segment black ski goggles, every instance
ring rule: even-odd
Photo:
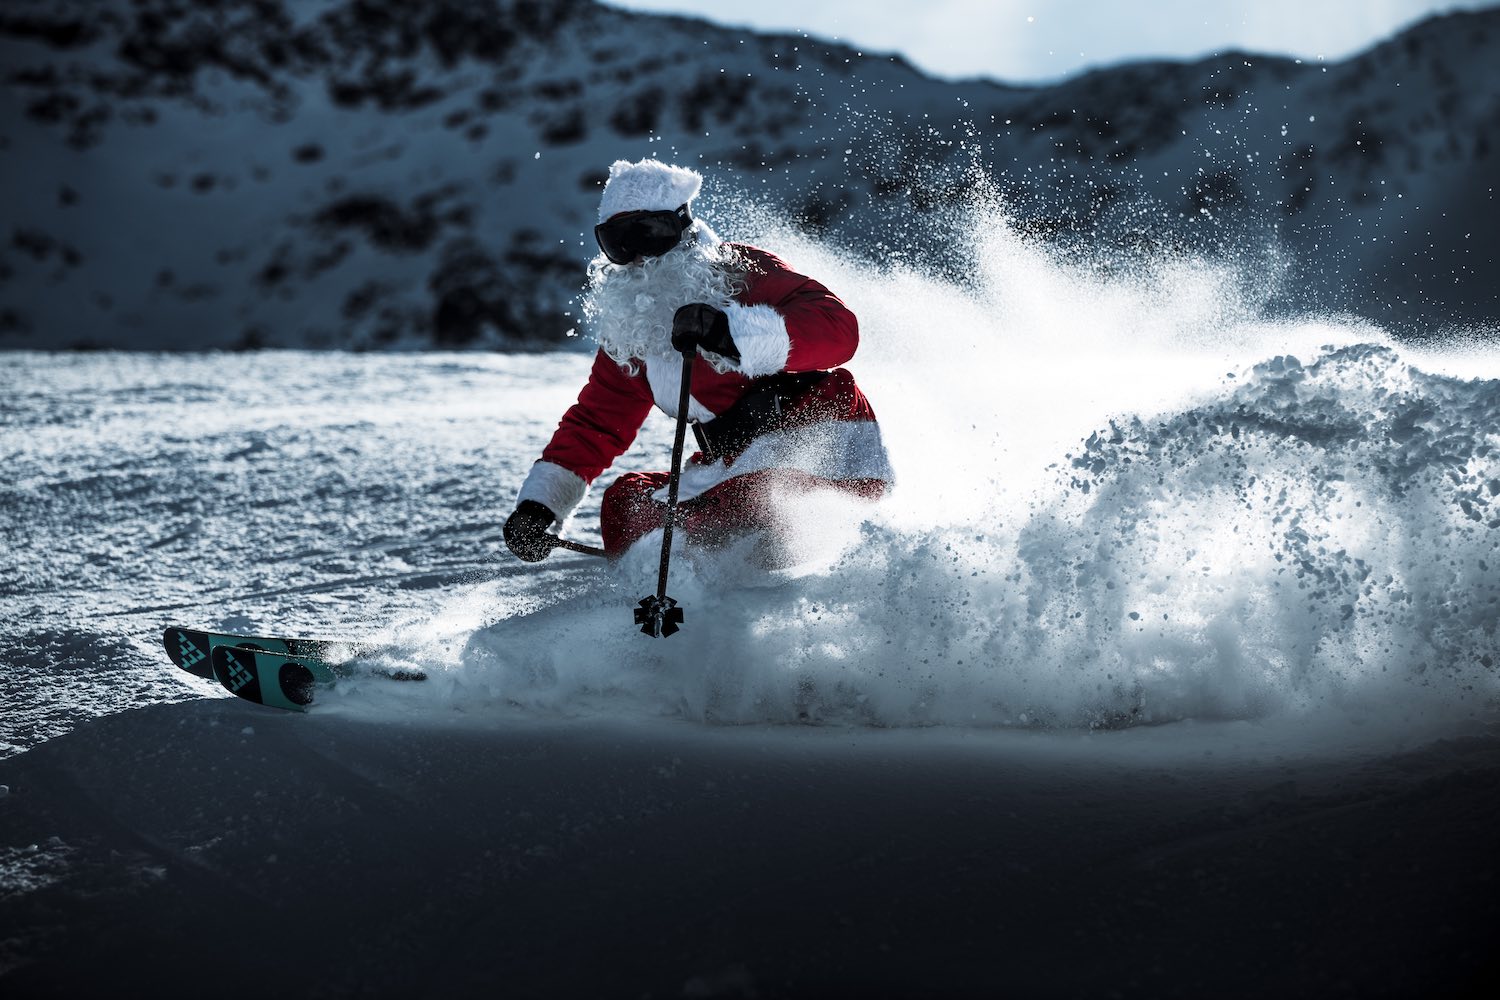
[[[683,234],[693,222],[685,203],[674,211],[668,210],[634,212],[618,215],[596,226],[594,232],[601,250],[612,263],[619,265],[631,263],[638,257],[660,256],[679,244]]]

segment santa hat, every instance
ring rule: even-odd
[[[599,207],[598,220],[603,222],[619,213],[633,211],[672,211],[687,203],[699,193],[703,176],[690,169],[666,164],[653,159],[643,159],[635,163],[617,159],[611,166]]]

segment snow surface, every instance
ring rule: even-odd
[[[899,481],[879,508],[807,503],[793,568],[768,574],[735,552],[678,554],[669,588],[688,616],[682,634],[657,642],[633,631],[629,609],[655,586],[650,540],[614,567],[568,553],[528,567],[505,554],[499,531],[519,483],[587,373],[582,353],[5,353],[0,371],[0,992],[32,993],[263,994],[268,965],[306,995],[1172,995],[1465,992],[1494,979],[1500,510],[1500,349],[1482,322],[1464,341],[1435,326],[1402,343],[1373,322],[1291,309],[1309,260],[1256,240],[1241,254],[1199,253],[1181,232],[1123,255],[1065,220],[1019,216],[1004,184],[942,187],[951,134],[969,113],[939,123],[916,168],[866,117],[867,143],[794,130],[775,86],[725,110],[738,129],[695,149],[798,191],[824,164],[896,197],[860,252],[840,254],[732,177],[717,193],[716,228],[773,250],[834,288],[860,315],[864,343],[852,366],[881,419]],[[285,144],[327,143],[294,182],[236,159],[286,92],[198,67],[160,94],[161,73],[98,120],[77,104],[62,125],[106,129],[107,168],[52,147],[0,143],[20,234],[0,262],[27,315],[0,319],[5,343],[236,344],[258,323],[273,343],[419,344],[442,260],[473,263],[473,237],[499,215],[552,234],[588,213],[577,170],[634,152],[600,131],[528,161],[538,107],[565,112],[577,95],[488,122],[505,158],[465,161],[473,119],[446,126],[447,105],[368,114],[368,130],[339,131],[324,79],[294,75]],[[1492,318],[1487,258],[1448,239],[1493,205],[1471,200],[1494,74],[1468,89],[1484,40],[1442,38],[1475,20],[1443,20],[1329,72],[1280,64],[1128,67],[1035,93],[974,83],[965,96],[1028,125],[984,138],[1041,190],[1062,174],[1027,170],[1061,153],[1097,164],[1111,145],[1088,115],[1054,121],[1060,95],[1164,95],[1159,111],[1218,74],[1288,90],[1288,107],[1388,116],[1397,195],[1346,201],[1344,180],[1379,182],[1357,152],[1297,174],[1302,126],[1289,118],[1275,158],[1240,139],[1281,109],[1218,95],[1171,120],[1192,135],[1131,153],[1143,178],[1195,151],[1249,162],[1270,206],[1316,174],[1292,245],[1328,254],[1326,278],[1390,285],[1396,299],[1440,276],[1471,315]],[[374,661],[421,666],[427,682],[347,681],[299,717],[249,705],[172,667],[158,645],[166,624],[375,640]],[[841,50],[821,48],[785,72],[815,78],[820,116],[883,84],[915,119],[932,100],[907,68],[875,59],[841,72]],[[352,220],[331,263],[279,248],[351,192],[401,198]],[[90,94],[108,41],[84,40],[58,78],[12,85]],[[543,89],[575,23],[531,42],[512,97]],[[110,240],[86,244],[56,185],[123,212]],[[447,235],[389,255],[369,226],[427,212]],[[670,426],[654,416],[616,472],[664,465]],[[728,58],[724,33],[673,20],[661,38]],[[189,114],[142,115],[178,102],[224,120],[232,170]],[[582,269],[523,240],[509,249],[571,289]],[[353,31],[340,74],[375,42],[426,71],[432,53]],[[228,52],[188,39],[175,57],[268,58],[249,33]],[[441,99],[466,103],[481,87],[460,58]],[[449,195],[445,163],[501,175]],[[8,51],[42,46],[25,18],[8,20]],[[597,490],[568,529],[595,542]],[[461,208],[494,186],[513,199],[469,216]],[[936,245],[955,266],[916,266],[910,249]],[[1140,221],[1140,190],[1099,210]],[[788,157],[744,140],[787,128]],[[790,63],[797,39],[744,47]],[[1378,96],[1409,72],[1441,86]],[[1403,258],[1363,236],[1413,235]]]
[[[1158,730],[1066,735],[949,729],[854,731],[838,727],[710,727],[597,719],[587,724],[471,715],[464,724],[423,717],[277,714],[240,701],[216,699],[123,712],[0,764],[14,790],[1,809],[0,902],[0,984],[10,996],[129,994],[160,996],[264,996],[269,968],[287,995],[578,996],[1245,995],[1321,992],[1483,995],[1495,927],[1493,825],[1500,761],[1493,737],[1417,734],[1369,743],[1361,726],[1319,727],[1331,745],[1309,755],[1300,722],[1183,724],[1165,741]]]
[[[748,568],[742,551],[683,554],[668,589],[685,607],[688,627],[670,642],[646,643],[628,627],[630,605],[654,588],[656,557],[649,541],[616,567],[563,555],[533,571],[505,554],[498,531],[518,484],[587,373],[580,355],[17,354],[6,364],[6,584],[6,745],[21,749],[66,729],[78,716],[209,690],[163,668],[155,636],[169,622],[250,632],[372,637],[385,657],[426,667],[433,680],[369,698],[399,698],[407,710],[676,716],[712,722],[1096,727],[1210,718],[1247,719],[1330,710],[1389,719],[1480,717],[1494,709],[1500,525],[1500,353],[1479,341],[1462,351],[1412,353],[1368,326],[1329,319],[1263,323],[1241,274],[1172,262],[1131,277],[1102,278],[1010,233],[999,217],[972,226],[987,271],[962,286],[840,258],[786,233],[766,241],[837,289],[862,318],[863,345],[853,367],[883,420],[897,474],[897,493],[876,509],[823,500],[795,513],[806,528],[795,568],[770,574]],[[659,468],[667,451],[668,422],[656,416],[619,468]],[[597,489],[569,528],[589,541],[597,521]]]
[[[0,583],[0,782],[0,983],[21,993],[125,988],[187,996],[216,975],[226,996],[262,990],[260,951],[180,947],[224,919],[281,927],[292,912],[318,932],[277,960],[304,993],[551,995],[606,992],[707,995],[952,992],[1245,994],[1305,987],[1463,990],[1487,974],[1499,757],[1496,745],[1500,356],[1486,339],[1451,350],[1402,348],[1370,325],[1323,317],[1272,325],[1257,318],[1257,276],[1174,259],[1114,277],[1037,247],[989,216],[969,228],[985,270],[963,286],[838,256],[768,225],[757,238],[829,282],[861,316],[864,342],[853,367],[887,430],[899,486],[880,508],[809,508],[800,565],[768,575],[731,553],[679,553],[669,589],[688,613],[684,631],[665,641],[636,634],[629,608],[655,584],[650,540],[615,567],[569,553],[526,567],[502,553],[499,527],[515,489],[587,373],[582,355],[17,353],[0,366],[4,421]],[[350,680],[298,717],[247,704],[170,666],[158,643],[167,624],[377,639],[375,660],[422,666],[426,683]],[[654,416],[620,468],[661,467],[671,427]],[[569,530],[593,541],[597,490]]]

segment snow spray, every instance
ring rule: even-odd
[[[1050,251],[1016,234],[997,208],[970,209],[954,230],[969,240],[974,272],[961,282],[936,278],[892,260],[852,259],[773,225],[726,227],[824,281],[861,317],[862,346],[850,366],[873,401],[897,471],[895,494],[873,511],[830,500],[804,502],[810,568],[770,575],[746,569],[740,551],[686,554],[678,596],[694,610],[694,627],[670,644],[640,642],[622,615],[656,563],[632,556],[577,595],[474,636],[453,678],[465,700],[481,691],[534,712],[650,712],[718,722],[830,722],[886,726],[935,725],[1114,727],[1192,718],[1249,719],[1329,708],[1362,716],[1492,712],[1496,699],[1500,576],[1500,380],[1468,377],[1495,366],[1495,349],[1471,345],[1467,353],[1406,350],[1370,325],[1348,319],[1263,320],[1257,300],[1276,279],[1275,270],[1175,257],[1115,271]]]

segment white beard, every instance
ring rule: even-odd
[[[588,287],[582,302],[583,316],[593,329],[600,349],[633,375],[639,371],[642,360],[676,358],[670,339],[674,313],[683,305],[702,302],[726,310],[737,292],[743,290],[743,266],[736,253],[703,223],[697,221],[678,246],[663,255],[629,265],[614,265],[601,253],[588,266]],[[730,363],[714,355],[705,356],[720,373],[733,369]]]

